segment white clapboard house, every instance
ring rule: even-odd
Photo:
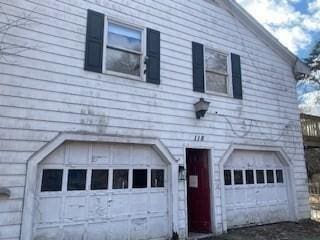
[[[233,228],[309,218],[307,179],[295,87],[297,75],[308,73],[308,69],[233,0],[0,0],[1,12],[1,24],[19,22],[1,33],[6,47],[0,60],[0,240],[89,240],[184,239],[196,235],[217,235]]]

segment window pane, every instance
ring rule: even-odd
[[[110,45],[118,47],[137,51],[141,51],[141,31],[130,28],[112,23],[108,23],[108,45]]]
[[[274,171],[272,170],[267,170],[267,183],[274,183]]]
[[[246,184],[254,184],[254,171],[252,170],[246,170]]]
[[[151,187],[156,188],[164,187],[164,170],[158,169],[160,170],[156,169],[152,169],[151,172]]]
[[[227,76],[210,72],[206,72],[206,90],[209,91],[217,92],[222,93],[228,93],[227,88]]]
[[[86,188],[86,176],[87,170],[83,169],[79,170],[69,170],[68,173],[68,178],[67,189],[68,191],[81,190],[85,190]]]
[[[232,185],[231,176],[231,170],[224,170],[224,179],[225,185]]]
[[[61,169],[44,169],[43,171],[41,188],[41,192],[57,191],[61,191],[62,189],[62,182],[63,170]]]
[[[124,51],[107,48],[107,70],[123,73],[138,76],[140,76],[140,55],[126,52]]]
[[[113,173],[113,189],[124,189],[128,188],[128,174],[129,170],[114,170]]]
[[[205,54],[206,56],[206,69],[208,70],[215,71],[227,74],[227,55],[223,54],[213,50],[207,49]]]
[[[133,188],[146,188],[147,186],[147,170],[143,169],[144,170],[140,169],[139,170],[135,169],[134,171],[133,169]]]
[[[241,170],[234,170],[234,182],[236,185],[240,185],[243,184],[243,171]]]
[[[91,190],[99,190],[108,189],[108,170],[92,170],[91,183]]]
[[[282,170],[276,170],[276,173],[277,183],[284,183],[283,172]]]
[[[257,180],[257,184],[264,184],[265,183],[264,174],[264,170],[257,170],[256,173]]]

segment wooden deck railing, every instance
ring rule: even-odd
[[[309,186],[310,200],[311,214],[311,218],[316,221],[319,221],[320,223],[320,183],[310,183]]]
[[[302,132],[304,137],[308,137],[319,138],[320,140],[320,117],[310,115],[302,114],[301,115],[301,120]]]
[[[320,183],[309,183],[309,192],[310,194],[319,195],[320,197]]]

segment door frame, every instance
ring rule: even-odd
[[[64,132],[59,134],[30,157],[27,162],[27,170],[22,213],[22,219],[20,235],[20,240],[28,240],[32,239],[33,229],[33,222],[35,203],[35,199],[37,184],[37,177],[38,165],[52,152],[67,141],[72,141],[93,143],[97,142],[101,143],[118,143],[135,144],[148,145],[152,147],[168,165],[168,195],[169,203],[168,208],[169,212],[168,214],[169,218],[168,227],[169,233],[174,232],[178,232],[179,227],[178,214],[179,209],[178,204],[178,180],[177,174],[178,170],[177,161],[168,149],[159,139],[155,138],[127,136],[109,135],[97,135],[73,133]]]
[[[214,164],[213,151],[214,151],[212,146],[194,143],[192,144],[187,144],[184,148],[184,164],[187,174],[187,149],[203,150],[207,150],[208,152],[209,177],[210,197],[210,207],[211,227],[212,233],[213,235],[216,231],[216,223],[215,204],[216,202],[214,198],[215,194],[213,193],[215,192],[214,187]],[[186,230],[185,236],[189,237],[188,216],[188,205],[187,201],[188,197],[188,193],[187,178],[185,181],[185,217],[185,232]]]

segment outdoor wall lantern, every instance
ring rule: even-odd
[[[0,197],[5,197],[9,198],[11,194],[10,190],[9,189],[4,187],[0,187]]]
[[[194,105],[195,110],[197,119],[201,119],[199,118],[204,117],[209,108],[210,102],[204,100],[204,98],[200,98],[200,100],[196,103]]]
[[[186,171],[184,166],[183,165],[179,165],[179,180],[183,181],[186,180]]]

